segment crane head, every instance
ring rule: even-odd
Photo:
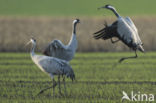
[[[36,43],[36,39],[32,38],[29,40],[33,43]]]
[[[98,10],[104,8],[112,10],[114,10],[116,9],[112,6],[108,4],[104,6],[98,8]]]
[[[35,44],[36,44],[36,40],[33,38],[32,37],[28,43],[27,41],[27,44],[25,46],[29,45],[30,43]]]
[[[73,22],[73,24],[78,23],[80,23],[80,20],[79,19],[75,19]]]

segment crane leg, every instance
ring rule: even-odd
[[[53,77],[53,87],[52,85],[53,91],[53,96],[55,96],[55,88],[57,84],[55,80],[54,79]]]
[[[112,38],[111,37],[111,41],[113,44],[121,40],[119,40],[119,39],[115,41],[114,42]]]
[[[58,85],[59,91],[59,92],[62,96],[61,90],[60,79],[60,75],[58,75],[58,83],[59,87]]]
[[[125,57],[120,59],[119,62],[120,63],[125,60],[127,59],[131,59],[136,58],[138,57],[135,49],[135,56],[129,57]]]
[[[55,88],[57,84],[55,80],[54,79],[53,77],[53,85],[50,87],[48,87],[40,91],[37,95],[41,94],[45,91],[49,89],[53,88],[53,97],[55,95],[55,91],[54,88]]]
[[[67,95],[66,88],[65,77],[64,75],[63,77],[64,89],[65,95]]]

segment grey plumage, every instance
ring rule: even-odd
[[[138,34],[138,31],[132,20],[128,17],[124,18],[119,15],[114,7],[110,5],[105,5],[104,7],[100,7],[99,9],[101,8],[105,8],[110,10],[115,14],[118,19],[113,23],[111,25],[107,25],[107,23],[105,23],[105,27],[97,32],[94,33],[94,38],[97,39],[105,39],[103,40],[111,39],[112,43],[114,43],[120,40],[129,47],[130,48],[132,48],[135,52],[136,55],[133,57],[131,57],[121,58],[119,62],[121,62],[126,59],[131,58],[135,58],[137,57],[136,50],[138,50],[142,52],[144,52],[143,46],[141,45],[143,45],[140,38]],[[119,40],[115,41],[112,40],[113,37],[117,37]]]
[[[75,78],[75,75],[73,70],[67,61],[52,57],[40,55],[36,55],[34,51],[36,46],[36,41],[35,39],[31,39],[29,43],[31,42],[33,45],[32,50],[30,54],[31,54],[31,57],[33,61],[41,70],[49,75],[50,75],[51,79],[52,77],[53,83],[53,92],[56,85],[56,81],[55,83],[54,76],[56,75],[61,76],[59,75],[66,76],[72,79],[72,82]],[[59,91],[61,92],[60,89]],[[60,88],[60,85],[59,86]]]
[[[76,31],[76,27],[77,23],[81,22],[79,21],[81,20],[77,19],[73,21],[73,30],[71,38],[68,44],[69,45],[65,45],[59,40],[53,40],[46,48],[43,53],[44,55],[54,57],[68,61],[72,60],[73,56],[74,57],[77,47],[78,43],[77,44]]]

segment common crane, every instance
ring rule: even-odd
[[[53,86],[49,88],[53,88],[53,96],[55,95],[55,91],[54,91],[57,84],[55,80],[54,81],[54,76],[57,75],[58,75],[59,93],[61,93],[60,82],[60,77],[62,74],[63,78],[64,85],[65,91],[65,95],[66,93],[65,77],[65,76],[69,77],[72,81],[75,79],[75,75],[73,70],[70,65],[69,65],[67,61],[63,60],[53,57],[46,56],[40,55],[36,55],[34,51],[36,46],[36,40],[32,38],[27,44],[32,43],[33,47],[32,45],[32,49],[30,53],[32,59],[35,64],[44,72],[48,74],[49,74],[52,79],[53,83]],[[39,93],[41,93],[45,90],[50,89],[48,88],[44,89]]]
[[[73,22],[73,29],[71,38],[68,44],[69,45],[65,45],[59,40],[53,40],[46,48],[43,53],[44,55],[54,57],[68,61],[72,60],[72,58],[73,58],[77,48],[78,42],[77,44],[76,31],[76,25],[81,22],[80,21],[79,19],[75,19]]]
[[[144,50],[142,45],[143,45],[138,34],[138,31],[132,20],[128,17],[125,18],[120,16],[114,7],[110,5],[106,5],[97,9],[105,8],[110,10],[115,14],[118,19],[110,25],[107,25],[107,23],[105,23],[105,27],[97,32],[94,33],[94,38],[97,39],[105,39],[103,40],[111,39],[112,44],[113,43],[116,43],[117,41],[121,41],[120,40],[130,48],[132,48],[135,52],[135,56],[122,58],[119,61],[120,64],[123,60],[131,58],[137,58],[137,55],[136,50],[138,50],[142,52],[144,52]],[[115,41],[113,41],[112,37],[116,37],[119,39]]]

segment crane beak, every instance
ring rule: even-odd
[[[99,10],[103,8],[105,8],[105,6],[101,6],[103,7],[96,8]]]
[[[31,43],[31,41],[27,42],[27,44],[23,47],[25,47]]]
[[[80,23],[80,20],[78,20],[78,23]]]

